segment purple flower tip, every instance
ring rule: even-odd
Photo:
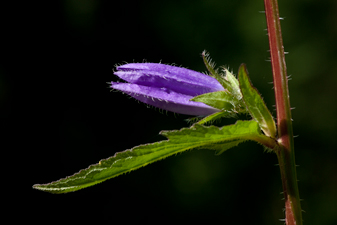
[[[111,82],[111,87],[114,89],[119,90],[129,95],[142,102],[159,108],[177,113],[191,115],[199,115],[204,116],[220,111],[203,103],[190,101],[191,98],[206,93],[224,90],[220,83],[214,78],[198,72],[184,68],[161,64],[153,63],[131,63],[116,67],[117,71],[113,73],[128,83],[123,83]]]

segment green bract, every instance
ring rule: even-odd
[[[275,138],[276,136],[276,126],[273,118],[262,98],[258,92],[256,88],[254,88],[249,79],[247,69],[246,71],[246,67],[243,63],[239,69],[238,77],[240,85],[241,93],[242,91],[244,101],[246,105],[247,109],[253,118],[254,120],[258,122],[265,135]]]
[[[240,103],[237,102],[237,101],[229,92],[225,91],[220,91],[216,92],[213,92],[200,95],[191,99],[191,101],[202,102],[208,105],[221,110],[226,111],[224,110],[230,111],[234,110],[235,106]]]

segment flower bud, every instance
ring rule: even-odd
[[[190,101],[194,97],[202,94],[225,90],[216,79],[205,74],[184,68],[156,63],[132,63],[118,66],[114,74],[128,83],[111,82],[111,88],[121,91],[144,103],[169,111],[182,114],[204,116],[221,111],[203,103]]]

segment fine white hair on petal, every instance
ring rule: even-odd
[[[165,78],[168,78],[190,83],[191,82],[203,86],[216,89],[223,90],[223,88],[219,82],[214,78],[199,72],[194,71],[189,69],[162,64],[154,63],[129,63],[131,64],[126,64],[118,67],[115,75],[120,76],[124,76],[125,73],[130,72],[132,74],[137,72],[138,73],[159,76],[168,76]]]
[[[206,105],[204,103],[189,101],[194,96],[189,96],[172,91],[166,92],[158,88],[147,87],[135,84],[122,83],[116,84],[118,83],[112,83],[112,88],[117,89],[124,92],[142,102],[162,109],[182,114],[195,115],[208,115],[219,111],[219,110]],[[150,101],[147,99],[151,99]]]

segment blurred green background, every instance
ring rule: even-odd
[[[26,220],[33,220],[38,224],[48,221],[74,223],[78,224],[93,221],[98,224],[117,224],[121,220],[126,224],[156,224],[160,223],[189,224],[197,223],[218,224],[284,224],[280,219],[284,219],[281,182],[275,154],[264,153],[261,146],[248,142],[230,150],[219,156],[208,150],[196,150],[175,156],[133,172],[81,191],[63,195],[54,195],[31,189],[34,183],[46,183],[72,174],[115,153],[137,145],[162,140],[158,134],[160,130],[180,129],[189,125],[185,120],[190,117],[163,112],[138,102],[121,93],[111,92],[106,82],[117,80],[112,71],[115,65],[125,62],[159,62],[180,65],[199,71],[205,71],[200,54],[205,48],[219,67],[224,64],[236,73],[240,63],[246,63],[253,83],[262,94],[269,108],[275,113],[271,67],[269,62],[268,43],[263,1],[178,0],[164,1],[145,0],[133,1],[64,0],[33,3],[12,4],[2,8],[6,16],[2,20],[4,32],[3,57],[0,67],[0,103],[3,126],[14,139],[12,143],[13,152],[30,163],[25,167],[23,204],[16,205],[16,211],[30,212]],[[293,112],[296,156],[300,193],[302,203],[304,224],[337,225],[337,157],[336,144],[337,109],[336,105],[337,85],[337,2],[332,0],[303,0],[297,1],[285,0],[279,2],[282,28],[288,69],[291,106],[296,108]],[[222,124],[232,124],[234,120],[225,120]]]

